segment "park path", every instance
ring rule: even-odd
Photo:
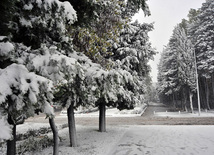
[[[124,131],[121,136],[113,141],[114,145],[110,148],[108,150],[106,155],[192,155],[210,155],[214,154],[214,133],[213,135],[214,127],[214,118],[180,118],[158,117],[153,112],[163,112],[170,111],[170,108],[162,104],[153,103],[148,106],[146,110],[142,116],[132,117],[107,117],[107,134],[111,128],[110,126],[121,128],[122,127]],[[80,126],[97,126],[98,130],[98,117],[75,117],[76,124]],[[56,124],[62,124],[67,123],[67,118],[57,115],[55,119]],[[39,122],[44,121],[44,123],[49,121],[47,119],[45,120],[43,116],[39,117],[41,116],[27,120],[30,122]]]
[[[205,122],[209,120],[208,118],[201,120],[204,118],[167,118],[157,117],[153,114],[156,112],[163,112],[170,111],[170,108],[162,104],[158,103],[150,104],[142,116],[141,119],[143,125],[138,125],[128,126],[127,130],[122,137],[118,141],[114,148],[111,149],[107,155],[202,155],[209,155],[214,154],[214,150],[213,146],[214,144],[214,140],[210,137],[214,137],[213,133],[214,126],[195,126],[196,122]]]
[[[214,138],[213,132],[214,126],[181,126],[151,125],[145,125],[143,126],[131,126],[125,133],[115,146],[115,147],[111,149],[107,155],[203,155],[214,155],[214,147],[213,149],[214,142],[213,138]]]
[[[163,112],[170,111],[170,108],[165,105],[161,103],[149,103],[147,108],[145,112],[144,112],[142,116],[145,118],[149,118],[154,117],[154,113],[157,112]]]

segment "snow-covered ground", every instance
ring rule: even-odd
[[[102,133],[98,132],[97,127],[98,126],[77,126],[78,147],[69,147],[69,141],[68,136],[69,138],[68,132],[68,128],[66,128],[62,130],[60,130],[59,134],[62,140],[62,142],[60,142],[60,146],[59,151],[60,149],[60,155],[104,155],[108,154],[108,151],[115,147],[120,139],[121,139],[126,131],[126,128],[122,127],[107,127],[107,132]],[[52,147],[50,147],[40,152],[38,152],[38,155],[47,155],[52,154]]]
[[[132,117],[141,116],[146,109],[146,105],[145,105],[141,107],[137,107],[133,109],[129,110],[123,110],[121,111],[116,108],[111,108],[106,110],[106,117]],[[78,111],[75,115],[75,117],[98,117],[99,115],[99,111],[94,111],[96,112],[84,113],[78,113]],[[59,117],[67,117],[67,113],[65,110],[61,112],[60,116],[56,116]]]
[[[213,132],[214,130],[214,126],[134,126],[112,127],[108,127],[107,132],[105,133],[101,133],[97,131],[97,127],[89,126],[78,126],[77,129],[79,146],[75,148],[69,147],[68,134],[68,130],[67,128],[60,131],[60,135],[64,140],[60,144],[60,154],[63,155],[122,155],[192,155],[214,155],[214,136]],[[37,154],[46,155],[52,153],[52,147],[50,147]]]
[[[214,136],[213,132],[214,130],[214,126],[133,126],[126,130],[124,135],[117,144],[107,155],[203,155],[214,155]]]
[[[194,111],[194,113],[186,112],[179,112],[181,111],[173,112],[166,112],[168,111],[164,112],[154,112],[154,116],[161,117],[214,117],[214,111],[212,110],[208,110],[210,111],[201,111],[200,116],[198,111]]]
[[[73,148],[69,146],[69,137],[68,128],[60,129],[59,134],[61,140],[59,146],[60,144],[60,155],[127,155],[192,155],[190,154],[197,155],[214,155],[214,136],[213,132],[214,130],[214,126],[203,125],[175,126],[158,125],[118,126],[109,126],[107,123],[107,132],[101,133],[97,131],[98,127],[96,126],[87,126],[77,125],[77,129],[78,147]],[[29,129],[41,128],[43,126],[47,126],[48,124],[35,123],[32,125],[31,123],[27,123],[17,127],[17,133],[25,132]],[[159,112],[154,114],[155,116],[180,117],[184,116],[186,117],[190,116],[194,114],[182,113]],[[108,109],[107,116],[119,115],[123,116],[130,115],[128,116],[134,115],[127,112],[126,114],[118,113],[117,109]],[[49,147],[39,152],[33,153],[35,155],[51,155],[53,147]],[[201,116],[206,115],[202,111]],[[49,138],[53,135],[49,133]],[[198,117],[198,113],[195,114]],[[60,117],[65,117],[61,115]]]
[[[67,138],[60,148],[61,154],[92,155],[181,155],[202,155],[210,155],[214,154],[214,136],[213,132],[214,130],[214,126],[160,126],[122,126],[118,127],[114,126],[107,126],[107,133],[101,133],[97,132],[97,126],[93,127],[78,126],[77,130],[78,134],[79,147],[75,148],[66,147],[69,143]],[[172,113],[170,112],[160,112],[155,114],[155,116],[176,117],[198,117],[198,113],[196,112],[193,114],[189,113],[177,112]],[[107,109],[107,116],[126,116],[126,115],[130,116],[133,115],[129,113],[123,114],[115,109]],[[214,114],[211,110],[211,112],[202,112],[200,117],[208,117],[213,116],[214,118]],[[46,154],[52,152],[52,148],[48,148],[41,153]],[[68,132],[64,129],[67,132],[64,132],[64,137],[68,137]],[[99,112],[95,112],[92,116],[97,116]]]

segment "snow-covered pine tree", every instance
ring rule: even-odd
[[[11,124],[13,130],[12,132],[13,136],[7,143],[7,154],[15,154],[16,150],[16,125],[23,123],[25,119],[29,117],[34,115],[35,111],[41,111],[46,113],[51,118],[53,118],[53,108],[50,106],[52,98],[51,91],[51,81],[47,79],[28,71],[26,67],[22,64],[17,64],[16,56],[18,55],[17,50],[23,47],[23,45],[14,43],[10,38],[5,35],[11,34],[11,24],[15,14],[17,10],[16,1],[1,1],[0,4],[2,16],[1,15],[0,47],[0,63],[1,71],[0,75],[2,88],[0,93],[1,99],[1,114],[6,115],[9,124]]]
[[[149,7],[146,2],[148,1],[146,0],[127,0],[126,2],[126,6],[124,10],[123,11],[124,15],[129,17],[129,18],[133,16],[141,9],[144,11],[145,16],[150,15],[150,12]]]
[[[195,66],[194,50],[193,46],[191,42],[188,38],[187,33],[187,28],[188,24],[186,20],[184,20],[177,26],[175,36],[177,39],[176,44],[178,45],[175,45],[178,53],[179,53],[178,56],[179,62],[178,60],[179,72],[179,81],[182,88],[183,95],[182,93],[182,95],[184,99],[184,105],[186,105],[188,96],[189,96],[190,102],[191,111],[193,112],[192,97],[196,89]]]
[[[102,95],[101,95],[99,101],[98,99],[97,103],[100,107],[100,114],[103,116],[100,116],[100,130],[101,132],[103,128],[105,132],[105,105],[113,105],[117,107],[119,109],[129,108],[133,108],[135,103],[139,103],[142,98],[142,94],[141,93],[143,89],[137,89],[137,86],[142,86],[142,78],[137,77],[133,77],[134,74],[130,73],[131,69],[127,70],[126,68],[122,68],[124,62],[125,65],[125,60],[120,65],[120,60],[117,60],[113,48],[116,48],[117,50],[118,42],[122,43],[122,41],[113,39],[111,40],[108,39],[109,43],[111,43],[112,48],[108,48],[108,50],[114,55],[105,56],[105,58],[109,58],[113,61],[112,64],[112,68],[114,68],[114,70],[110,70],[109,75],[103,78],[104,79],[110,79],[110,80],[106,80],[106,85],[104,82],[103,86],[107,88],[109,88],[105,86],[109,86],[108,81],[115,83],[116,87],[113,88],[113,90],[109,89],[104,90],[106,89],[100,91]],[[146,69],[142,69],[143,64],[140,63],[142,62],[146,64],[147,62],[147,58],[152,55],[150,49],[150,47],[147,41],[147,38],[144,38],[145,44],[141,45],[142,44],[137,41],[129,44],[133,44],[133,52],[135,49],[142,48],[140,49],[147,54],[143,55],[140,55],[143,53],[138,53],[139,55],[135,57],[141,58],[144,60],[137,64],[141,67],[137,68],[142,70],[138,72],[146,72]],[[115,5],[119,8],[121,8],[114,18],[106,16],[108,18],[109,18],[112,24],[108,23],[103,26],[107,27],[105,29],[112,25],[112,29],[115,26],[113,25],[118,26],[118,21],[122,21],[126,26],[126,22],[130,20],[126,18],[121,20],[118,16],[120,13],[124,18],[123,14],[125,9],[128,8],[127,1],[125,2],[124,0],[125,4],[117,3],[120,5]],[[144,29],[145,30],[139,31],[137,32],[138,36],[137,35],[136,39],[146,37],[148,31]],[[104,97],[106,93],[108,94],[109,98],[109,99],[105,100],[107,99]],[[113,31],[115,32],[109,32],[114,34],[117,36],[118,31]],[[111,80],[111,79],[113,79],[110,77],[117,77],[116,81],[115,79]],[[136,6],[138,4],[132,4],[133,6],[135,5]],[[118,80],[121,82],[117,81],[118,78],[122,78]],[[107,93],[112,93],[111,96]],[[130,18],[132,16],[125,16]],[[119,24],[119,26],[123,26],[121,25]],[[141,48],[141,46],[145,46],[143,47]],[[135,61],[134,59],[130,58]],[[114,73],[119,72],[116,74]],[[102,29],[99,30],[102,31]],[[121,2],[123,1],[118,1]],[[136,7],[135,10],[136,12]],[[146,66],[145,64],[144,67]],[[112,98],[113,100],[110,99]]]
[[[17,64],[15,60],[11,57],[15,55],[16,50],[14,46],[11,42],[8,41],[4,42],[0,42],[0,57],[3,57],[6,61],[10,60],[10,64],[7,66],[1,66],[0,73],[1,90],[0,91],[0,101],[1,115],[5,115],[8,119],[8,123],[13,126],[13,138],[7,142],[7,154],[15,154],[16,148],[15,143],[16,145],[16,125],[23,123],[26,118],[33,116],[36,110],[40,110],[48,115],[48,116],[53,117],[54,114],[53,109],[50,105],[53,97],[51,91],[52,83],[51,81],[32,72],[29,72],[25,66],[21,64]],[[3,60],[2,64],[7,64]]]
[[[126,16],[127,18],[123,15],[125,10],[127,6],[125,1],[105,1],[104,9],[99,12],[100,16],[99,20],[94,22],[90,28],[84,27],[78,28],[76,32],[73,34],[74,38],[74,43],[76,51],[84,51],[85,54],[90,57],[91,60],[101,65],[95,71],[96,66],[90,65],[86,74],[86,79],[88,79],[88,84],[92,85],[93,90],[92,96],[93,100],[96,104],[94,105],[100,106],[100,120],[99,131],[106,131],[105,122],[105,105],[109,106],[111,105],[116,106],[120,109],[133,107],[134,101],[139,103],[139,98],[142,99],[142,96],[136,94],[139,92],[136,89],[134,94],[131,90],[133,90],[138,85],[142,85],[142,80],[138,80],[135,76],[133,79],[131,74],[123,69],[116,67],[112,69],[115,63],[111,55],[112,50],[111,46],[117,44],[118,31],[122,25],[127,23],[128,19],[132,16]],[[141,4],[131,4],[136,6]],[[91,74],[94,76],[87,76]],[[121,17],[125,17],[122,20]],[[92,71],[89,71],[91,67]],[[133,81],[139,81],[137,82]]]
[[[176,26],[174,30],[173,29],[173,34],[169,41],[168,47],[164,50],[163,55],[161,58],[159,70],[159,86],[160,92],[162,92],[164,97],[164,94],[172,96],[170,100],[173,100],[173,104],[175,107],[175,99],[183,100],[183,109],[184,107],[187,111],[186,103],[187,105],[187,94],[192,97],[192,93],[195,91],[196,87],[195,77],[194,60],[193,47],[190,41],[187,36],[187,30],[185,30],[187,25],[187,24],[183,19],[183,22]],[[191,109],[192,112],[193,110],[192,105],[190,105]],[[176,96],[181,96],[179,98]]]
[[[10,23],[10,31],[12,34],[12,40],[16,42],[15,47],[16,52],[8,58],[12,59],[17,63],[25,65],[28,70],[53,81],[55,86],[60,80],[64,83],[69,83],[66,79],[68,69],[70,73],[70,77],[75,77],[76,73],[72,70],[77,70],[76,66],[78,66],[75,59],[68,57],[68,53],[71,53],[72,49],[72,43],[71,39],[68,34],[67,26],[73,24],[76,19],[76,14],[73,8],[69,2],[61,2],[57,0],[42,1],[32,0],[26,2],[21,0],[16,2],[17,9],[17,13],[15,13],[13,19]],[[56,132],[54,124],[53,119],[49,121],[55,134]],[[55,139],[55,144],[56,148],[58,144],[57,143],[58,138],[56,134]],[[54,148],[54,154],[58,154],[58,150]]]
[[[82,52],[90,58],[93,62],[86,62],[90,64],[88,70],[92,69],[90,74],[87,73],[91,71],[86,71],[87,77],[86,77],[88,84],[96,85],[95,93],[92,93],[92,96],[95,95],[94,101],[95,105],[100,107],[100,114],[104,114],[104,115],[100,115],[100,127],[99,129],[101,132],[106,131],[105,122],[105,105],[108,103],[110,99],[107,99],[106,95],[112,91],[117,92],[109,87],[110,88],[105,87],[110,85],[111,78],[112,76],[109,70],[111,70],[111,62],[108,58],[111,53],[108,49],[112,46],[111,43],[117,41],[118,34],[118,30],[122,27],[124,21],[121,18],[121,11],[122,1],[114,1],[110,0],[108,1],[97,1],[97,4],[102,5],[102,9],[98,11],[99,17],[86,26],[84,25],[79,25],[76,30],[72,33],[74,46],[75,50]],[[100,100],[95,94],[99,91]],[[98,63],[99,65],[95,65],[94,63]],[[97,70],[94,70],[97,66]],[[95,76],[97,75],[103,75],[101,76]],[[83,66],[86,64],[82,64]],[[104,103],[100,102],[103,101]],[[90,27],[87,26],[90,25]],[[92,76],[94,77],[89,77]]]
[[[159,70],[159,88],[162,95],[162,96],[167,95],[173,96],[171,98],[172,102],[173,100],[173,104],[175,107],[175,101],[176,99],[181,100],[182,106],[186,111],[187,109],[187,98],[188,98],[187,94],[189,94],[190,103],[191,111],[193,111],[192,100],[192,95],[196,88],[195,72],[194,63],[194,50],[193,46],[188,38],[187,33],[187,28],[188,24],[186,20],[184,20],[174,28],[173,33],[169,41],[169,43],[167,47],[163,52],[163,54],[161,58]]]
[[[158,93],[159,91],[161,101],[164,101],[164,103],[168,103],[171,101],[173,101],[173,105],[175,106],[175,98],[180,95],[179,94],[180,87],[179,85],[178,76],[177,71],[178,73],[177,66],[177,53],[172,50],[171,49],[169,45],[169,43],[162,52],[162,53],[158,69]]]
[[[205,100],[206,104],[205,103],[205,108],[210,109],[210,101],[209,101],[211,94],[209,93],[211,88],[210,86],[212,86],[213,96],[214,92],[214,59],[213,61],[214,53],[213,51],[214,47],[214,31],[213,33],[214,25],[212,21],[214,17],[214,1],[212,0],[206,0],[206,2],[202,4],[202,6],[199,11],[196,15],[196,19],[193,23],[192,21],[189,31],[192,41],[194,45],[197,59],[197,65],[199,73],[199,80],[201,84],[200,90],[201,90],[202,94],[201,95],[202,101]],[[206,97],[207,98],[203,99],[205,95]]]
[[[19,14],[18,20],[14,20],[14,25],[18,25],[18,33],[14,33],[14,40],[16,41],[23,42],[27,46],[32,46],[25,50],[19,51],[19,55],[18,62],[23,63],[28,67],[28,69],[42,76],[52,80],[56,89],[54,90],[57,95],[56,99],[61,101],[61,106],[66,107],[72,111],[68,110],[69,129],[69,133],[76,134],[75,123],[73,117],[73,108],[77,107],[80,104],[76,104],[78,99],[78,93],[72,90],[80,89],[80,87],[69,87],[76,85],[76,77],[81,77],[82,75],[80,66],[75,59],[68,56],[74,51],[72,47],[72,40],[69,35],[69,27],[77,20],[76,13],[73,8],[69,2],[61,2],[57,0],[41,1],[32,0],[27,2],[21,1],[17,4],[21,7],[19,7]],[[77,146],[77,141],[76,136],[70,135],[70,140],[71,146]],[[58,95],[65,91],[60,88],[64,88],[70,90],[67,94]],[[74,93],[68,94],[71,96],[65,96],[71,91]],[[27,31],[28,33],[23,33],[23,31]],[[56,92],[57,90],[62,92]],[[55,153],[59,153],[56,150]]]
[[[145,90],[145,83],[144,81],[148,75],[150,68],[148,64],[148,61],[153,58],[152,57],[155,53],[154,49],[152,48],[150,43],[149,41],[148,32],[152,30],[153,27],[152,24],[141,24],[136,21],[136,22],[132,23],[128,25],[123,29],[122,29],[118,43],[114,43],[113,50],[113,54],[111,58],[116,62],[114,68],[117,68],[128,71],[133,77],[134,82],[128,83],[123,87],[127,90],[135,94],[134,96],[137,98],[142,99],[142,96]],[[126,104],[120,104],[120,109],[124,109],[123,108],[122,106],[126,107]],[[144,101],[140,101],[138,102],[142,102]]]

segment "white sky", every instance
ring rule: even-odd
[[[154,58],[156,59],[150,63],[152,67],[152,71],[151,74],[153,82],[157,82],[157,67],[160,57],[160,51],[161,53],[165,44],[166,46],[172,33],[173,28],[179,23],[180,23],[183,18],[187,18],[188,13],[191,7],[192,8],[197,9],[201,7],[203,2],[205,2],[205,0],[148,0],[147,3],[149,6],[151,12],[151,16],[147,17],[144,17],[144,15],[142,11],[139,12],[139,14],[135,15],[134,20],[136,19],[140,22],[150,23],[155,22],[153,31],[149,33],[150,39],[151,43],[152,41],[152,46],[156,48],[158,53]]]

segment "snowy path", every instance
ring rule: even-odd
[[[169,116],[170,112],[166,113],[167,107],[159,104],[149,106],[143,115],[143,117],[138,116],[136,117],[113,117],[112,113],[115,113],[115,109],[110,109],[108,115],[112,114],[107,119],[107,133],[101,133],[97,131],[98,127],[98,116],[90,117],[76,117],[77,130],[77,134],[79,146],[75,148],[68,147],[69,141],[68,128],[64,128],[58,132],[62,140],[60,143],[60,155],[136,155],[206,155],[214,155],[214,121],[213,117],[188,117],[182,118],[180,114],[176,113],[180,117]],[[57,115],[55,119],[58,124],[62,124],[67,122],[67,117],[65,116]],[[48,148],[37,153],[34,155],[48,155],[52,154],[52,147],[48,147]],[[41,117],[31,119],[27,119],[29,123],[41,122],[44,119],[44,123],[48,125],[48,121]],[[163,116],[164,112],[167,116]],[[159,114],[162,114],[160,118]]]
[[[214,130],[214,126],[134,126],[129,129],[120,140],[116,146],[107,155],[203,155],[214,155],[214,136],[213,132]]]

